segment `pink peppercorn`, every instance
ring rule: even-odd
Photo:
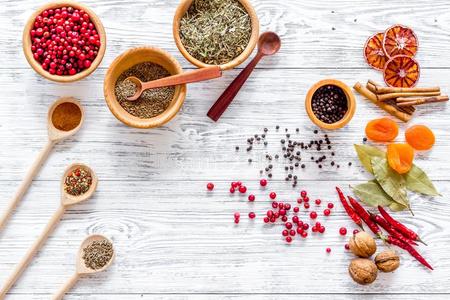
[[[327,207],[330,209],[332,209],[334,206],[334,204],[332,203],[328,203]]]
[[[287,231],[286,229],[282,231],[282,235],[284,236],[288,236],[289,234],[288,229]]]
[[[247,189],[245,186],[241,185],[239,187],[239,192],[243,194],[246,193]]]
[[[299,198],[297,200],[298,205],[299,203],[300,205],[303,201],[303,199]]]
[[[353,232],[354,235],[360,232],[359,231],[358,229],[354,229]]]
[[[292,241],[292,237],[291,236],[287,236],[286,238],[286,242],[291,243]]]
[[[331,253],[331,248],[326,248],[326,252],[329,253]]]
[[[292,222],[296,224],[299,222],[299,217],[297,216],[293,216],[292,218]]]
[[[256,216],[256,214],[254,212],[250,212],[248,215],[250,219],[254,219]]]
[[[315,202],[316,205],[320,205],[321,203],[321,199],[316,199]]]
[[[310,213],[310,218],[312,219],[316,219],[317,217],[317,213],[314,211]]]
[[[346,250],[349,250],[350,248],[349,244],[345,244],[345,246],[344,246]]]
[[[248,196],[248,201],[252,202],[255,201],[255,195],[252,194]]]
[[[231,187],[229,191],[231,192],[229,193],[235,193],[235,188]]]
[[[208,183],[207,185],[207,189],[210,191],[212,191],[214,188],[214,184],[212,183]]]
[[[325,227],[324,226],[320,226],[318,230],[322,235],[325,231]]]
[[[239,212],[235,212],[234,214],[234,218],[237,219],[241,218],[240,217],[240,213]]]
[[[291,229],[293,227],[292,223],[288,222],[284,224],[286,225],[284,226],[288,229]]]
[[[265,187],[267,184],[267,180],[265,179],[261,179],[260,181],[260,185],[263,187]]]
[[[285,222],[289,219],[288,218],[285,214],[284,217],[283,215],[281,219],[284,223]]]
[[[299,207],[294,207],[293,210],[294,213],[298,213],[299,211]]]
[[[305,198],[307,196],[307,192],[304,190],[302,190],[300,194],[301,196],[301,197]]]
[[[277,196],[275,192],[271,192],[269,195],[269,196],[272,200],[276,198],[276,196]]]
[[[273,203],[272,201],[272,208],[277,208],[278,207],[278,203],[274,201]]]
[[[310,207],[309,203],[304,203],[304,207],[305,209],[309,209]]]
[[[263,219],[264,223],[269,223],[270,219],[268,217],[264,217]]]
[[[295,236],[296,235],[296,231],[292,229],[289,231],[289,235],[291,236]]]
[[[330,209],[325,209],[324,212],[324,216],[329,216],[331,213]]]
[[[340,235],[345,236],[347,233],[347,229],[345,227],[341,227],[339,230]]]

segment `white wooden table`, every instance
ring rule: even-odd
[[[26,63],[21,48],[21,35],[26,18],[45,1],[2,0],[0,12],[0,91],[0,209],[4,208],[46,139],[46,115],[48,106],[59,96],[76,96],[86,108],[87,117],[85,125],[75,137],[58,145],[4,231],[0,233],[0,281],[1,285],[49,219],[59,202],[59,181],[65,167],[71,162],[81,161],[93,166],[100,179],[97,195],[88,202],[72,207],[11,292],[9,299],[48,299],[73,272],[76,249],[87,234],[100,233],[110,236],[115,243],[117,258],[111,269],[97,276],[81,279],[66,298],[71,299],[199,299],[222,298],[279,299],[360,299],[360,293],[368,294],[367,298],[378,298],[379,294],[390,294],[389,299],[449,298],[450,289],[449,182],[450,122],[448,105],[421,107],[413,122],[429,124],[437,136],[437,143],[433,151],[418,157],[418,164],[426,170],[444,196],[434,199],[412,196],[412,204],[416,217],[401,213],[398,217],[417,229],[430,246],[419,248],[436,269],[431,273],[406,254],[402,252],[402,267],[393,274],[382,274],[372,286],[357,286],[346,273],[351,255],[343,250],[345,240],[337,234],[340,226],[353,227],[338,203],[334,187],[365,181],[369,178],[356,160],[352,145],[361,142],[366,121],[386,114],[359,97],[356,116],[346,128],[329,134],[335,144],[342,166],[337,172],[326,168],[321,172],[310,163],[305,172],[299,172],[300,184],[296,190],[283,181],[283,171],[277,170],[267,190],[258,190],[259,170],[263,158],[253,154],[256,163],[249,166],[246,151],[234,152],[236,144],[243,149],[247,137],[269,127],[269,148],[274,154],[279,148],[280,135],[274,132],[275,125],[294,129],[299,126],[301,139],[311,139],[314,128],[303,108],[304,95],[313,83],[326,77],[341,79],[349,85],[372,78],[380,81],[382,75],[366,66],[362,54],[362,47],[368,36],[395,23],[413,26],[420,39],[419,61],[422,67],[421,85],[438,85],[450,93],[450,2],[446,0],[424,1],[413,0],[405,1],[345,0],[336,1],[252,0],[260,18],[262,31],[269,29],[280,33],[283,43],[280,55],[264,60],[219,123],[215,124],[206,117],[207,110],[240,70],[228,71],[222,80],[189,86],[187,100],[180,114],[165,127],[153,130],[138,130],[126,127],[117,121],[108,110],[103,99],[102,84],[107,67],[118,54],[133,46],[152,45],[168,50],[187,68],[193,68],[176,49],[172,36],[172,19],[178,0],[85,1],[101,18],[107,30],[108,47],[101,67],[89,78],[78,83],[66,85],[52,83],[38,76]],[[312,196],[336,202],[332,217],[321,221],[328,227],[325,236],[285,245],[280,234],[281,226],[263,226],[261,218],[267,207],[267,191],[276,190],[281,198],[293,202],[301,187],[307,189]],[[251,205],[240,196],[230,197],[227,191],[230,180],[242,180],[257,194],[257,201]],[[233,211],[240,211],[243,215],[238,226],[233,225]],[[213,194],[206,193],[205,186],[209,180],[217,185]],[[259,217],[251,223],[245,215],[253,209]],[[326,256],[325,247],[332,247],[332,253]]]

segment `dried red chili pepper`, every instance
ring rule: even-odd
[[[350,218],[363,230],[364,230],[361,218],[360,217],[348,203],[343,193],[339,187],[336,187],[336,191],[337,191],[341,202],[345,210]]]
[[[416,242],[405,237],[399,232],[394,229],[383,217],[379,215],[373,214],[369,212],[370,216],[370,217],[373,221],[379,225],[388,233],[392,236],[408,244],[411,244],[416,246],[418,245]]]
[[[414,241],[418,241],[426,245],[426,243],[421,240],[417,233],[408,228],[404,225],[393,218],[383,207],[379,206],[378,205],[378,209],[384,218],[390,225],[404,236],[409,239]]]
[[[432,270],[433,270],[433,268],[413,247],[409,244],[405,243],[398,239],[394,237],[390,236],[388,236],[386,240],[388,243],[399,247],[407,251],[423,265]]]
[[[381,230],[376,223],[372,221],[369,214],[365,209],[365,208],[360,205],[355,199],[348,195],[348,199],[354,210],[368,226],[374,234],[376,234],[378,237],[383,238],[383,235]]]

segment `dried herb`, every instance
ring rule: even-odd
[[[87,192],[90,188],[92,184],[92,178],[91,173],[87,170],[83,168],[76,168],[65,178],[64,187],[65,192],[73,196],[79,196]]]
[[[388,207],[394,211],[401,211],[405,209],[405,207],[395,202],[383,189],[376,180],[372,180],[368,182],[351,187],[355,194],[361,201],[370,206],[375,207],[379,206]]]
[[[378,148],[366,145],[354,145],[356,151],[360,161],[363,166],[369,173],[373,174],[372,164],[371,159],[374,157],[379,157],[384,158],[386,157],[386,153],[379,149]]]
[[[90,244],[83,249],[83,259],[85,263],[85,266],[91,269],[95,270],[100,269],[109,263],[113,256],[114,252],[112,243],[105,239],[91,242]]]
[[[408,173],[404,175],[406,180],[406,185],[407,189],[412,191],[426,195],[433,196],[440,196],[439,192],[438,192],[433,184],[424,171],[415,165],[414,164],[412,168]]]
[[[387,160],[385,158],[373,157],[372,160],[372,168],[374,172],[374,175],[377,181],[386,193],[396,202],[405,207],[410,208],[409,201],[407,197],[407,193],[405,180],[403,176],[394,171],[388,164]]]
[[[161,66],[157,64],[149,62],[144,62],[134,66],[122,73],[117,80],[115,86],[115,95],[120,105],[129,113],[134,116],[145,119],[154,117],[164,112],[170,104],[175,94],[175,87],[168,87],[145,90],[139,98],[135,101],[128,101],[127,97],[135,94],[136,86],[125,78],[134,76],[144,82],[159,79],[171,75],[168,71]]]
[[[181,41],[187,52],[197,59],[207,64],[218,65],[224,64],[229,62],[240,55],[246,48],[250,40],[252,28],[249,14],[238,0],[194,0],[192,4],[180,21],[180,35]]]

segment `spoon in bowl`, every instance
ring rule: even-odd
[[[41,234],[33,244],[22,259],[16,266],[13,272],[6,281],[0,292],[0,299],[3,299],[7,293],[19,278],[34,256],[43,245],[62,217],[69,206],[88,200],[93,194],[96,189],[98,181],[96,174],[94,173],[92,169],[85,165],[76,163],[69,166],[64,173],[61,183],[61,204],[48,223]],[[78,196],[74,196],[67,193],[65,189],[65,180],[74,170],[79,168],[83,168],[90,173],[92,180],[90,187],[85,193]]]
[[[222,76],[222,71],[220,66],[210,66],[208,67],[202,68],[195,70],[186,72],[179,74],[166,77],[160,79],[147,82],[143,82],[136,77],[132,76],[126,78],[125,80],[127,80],[134,84],[135,88],[134,89],[135,91],[133,95],[127,97],[127,101],[134,101],[138,100],[141,95],[145,90],[177,85],[181,84],[197,82],[208,80],[220,77]]]
[[[231,103],[256,66],[259,62],[264,56],[268,56],[276,54],[279,50],[281,46],[281,39],[276,33],[272,32],[266,32],[261,34],[258,41],[258,50],[257,54],[254,58],[241,72],[223,93],[211,108],[207,114],[212,120],[217,121]]]
[[[11,200],[6,210],[0,217],[0,232],[2,229],[14,210],[29,188],[33,180],[48,157],[55,144],[77,133],[84,121],[84,110],[80,103],[75,99],[71,97],[57,99],[50,107],[47,118],[48,128],[48,141],[29,170],[20,186]],[[59,122],[62,120],[58,120],[55,115],[56,110],[58,114],[61,112],[67,111],[68,106],[75,111],[79,110],[76,115],[80,118],[74,120],[78,120],[78,124],[69,127],[60,125],[66,125]]]
[[[52,298],[54,300],[58,300],[63,299],[64,295],[72,288],[81,276],[86,275],[97,273],[101,272],[105,270],[111,265],[115,255],[114,249],[112,255],[112,256],[106,264],[102,267],[98,269],[92,269],[86,266],[85,262],[83,258],[84,253],[84,249],[90,244],[95,241],[103,241],[105,240],[112,244],[111,240],[101,235],[95,234],[87,237],[82,243],[78,251],[76,265],[76,271],[71,277],[59,290]]]

